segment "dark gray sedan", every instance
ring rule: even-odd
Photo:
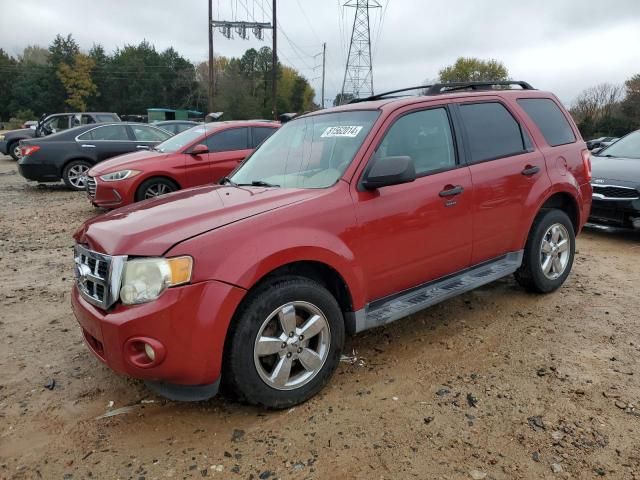
[[[103,160],[142,149],[150,149],[173,135],[162,129],[149,125],[137,123],[119,122],[88,125],[71,129],[42,138],[21,141],[22,157],[19,161],[19,172],[25,179],[41,182],[56,182],[62,179],[68,187],[78,191],[86,188],[86,173],[92,166]]]

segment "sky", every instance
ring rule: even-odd
[[[437,78],[439,70],[463,56],[502,60],[513,79],[527,81],[537,88],[554,92],[565,103],[569,105],[581,90],[602,82],[621,83],[640,71],[640,0],[611,0],[604,2],[593,0],[451,0],[447,2],[427,0],[378,0],[382,7],[370,10],[374,85],[375,92],[423,84]],[[171,47],[193,62],[205,61],[208,55],[207,18],[207,0],[0,0],[2,11],[12,13],[0,15],[0,47],[16,56],[29,44],[48,45],[57,33],[72,35],[86,51],[95,43],[102,44],[108,51],[147,39],[160,50]],[[295,68],[312,83],[320,99],[322,44],[327,43],[325,98],[328,104],[341,89],[355,8],[343,7],[346,0],[277,0],[278,32],[278,52],[280,61]],[[214,19],[271,22],[271,0],[213,0]],[[247,48],[271,45],[271,34],[267,34],[264,41],[225,38],[218,31],[214,35],[215,55],[240,56]]]

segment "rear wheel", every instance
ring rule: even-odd
[[[63,181],[68,187],[74,190],[85,190],[87,181],[87,173],[92,166],[90,163],[84,160],[75,160],[68,163],[63,170]]]
[[[575,252],[575,235],[572,223],[566,213],[560,210],[553,209],[551,210],[544,210],[536,217],[527,241],[522,265],[515,275],[518,282],[528,290],[541,293],[547,293],[556,290],[564,283],[570,272],[573,263]]]
[[[288,277],[263,286],[252,292],[237,314],[231,327],[225,351],[223,380],[243,401],[272,408],[286,408],[308,400],[323,388],[337,367],[344,342],[344,322],[342,313],[335,299],[322,285],[303,277]]]
[[[172,181],[165,178],[158,177],[156,178],[152,178],[147,180],[141,184],[136,193],[136,201],[140,201],[162,195],[179,190],[179,187]]]
[[[15,141],[8,146],[8,151],[10,155],[14,160],[18,161],[22,158],[22,154],[21,149],[19,143],[19,141]]]

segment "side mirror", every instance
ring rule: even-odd
[[[193,147],[189,153],[192,155],[196,155],[205,154],[209,152],[209,150],[207,146],[203,144],[198,144]]]
[[[362,186],[368,190],[372,190],[388,186],[412,182],[416,179],[415,167],[412,159],[408,156],[390,156],[388,157],[382,157],[374,158],[371,165],[368,169],[362,182]]]

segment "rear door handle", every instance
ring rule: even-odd
[[[96,148],[96,146],[95,145],[87,144],[82,144],[81,147],[84,148]]]
[[[135,147],[137,148],[135,149],[142,149],[149,150],[150,148],[149,146],[143,145],[139,145]]]
[[[440,197],[449,197],[458,195],[462,193],[463,193],[464,189],[463,187],[459,185],[455,186],[447,185],[439,194]]]
[[[526,176],[530,176],[534,175],[540,171],[540,167],[536,166],[527,165],[524,170],[521,171],[522,175]]]

